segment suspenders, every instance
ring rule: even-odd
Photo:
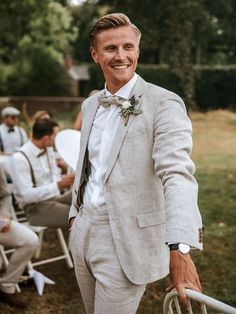
[[[0,133],[0,151],[3,152],[4,152],[4,147],[2,139],[1,132]]]
[[[35,175],[33,169],[32,165],[29,158],[23,151],[19,150],[18,152],[22,154],[23,154],[27,161],[29,165],[31,177],[32,179],[33,187],[36,187],[37,186],[36,181]],[[51,180],[53,176],[51,167],[50,162],[48,156],[47,154],[47,156],[48,164],[51,176]]]
[[[18,126],[15,127],[19,130],[18,131],[20,136],[20,146],[23,146],[24,142],[23,137],[23,133],[20,127]],[[0,132],[0,151],[3,152],[4,152],[4,147],[2,138],[1,134],[1,130]]]
[[[30,168],[30,172],[33,184],[33,187],[36,187],[36,181],[34,173],[33,168],[30,161],[28,157],[24,152],[19,150],[18,152],[24,155],[24,156],[28,162]]]
[[[23,146],[24,142],[23,140],[23,136],[21,128],[18,126],[17,126],[20,136],[21,143],[20,146]]]

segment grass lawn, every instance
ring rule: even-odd
[[[236,114],[224,111],[218,111],[206,114],[192,113],[191,117],[194,128],[194,145],[193,158],[197,167],[196,177],[199,183],[199,205],[202,213],[205,229],[204,251],[200,253],[196,252],[193,256],[199,271],[205,293],[231,305],[236,306],[236,191]],[[0,303],[0,313],[7,314],[11,313],[40,314],[80,314],[85,313],[79,291],[74,277],[73,270],[68,269],[64,261],[51,264],[42,266],[37,269],[57,282],[55,286],[46,286],[44,295],[40,298],[36,293],[33,285],[22,288],[24,295],[30,299],[29,308],[24,311],[15,310]],[[138,314],[154,314],[162,313],[162,305],[168,280],[164,279],[159,282],[148,285],[139,308]],[[51,256],[58,251],[58,244],[53,232],[46,233],[43,252],[47,256]]]

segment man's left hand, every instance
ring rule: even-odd
[[[170,284],[166,291],[168,292],[175,288],[179,294],[181,300],[188,308],[188,299],[185,290],[187,288],[200,292],[202,291],[201,283],[194,263],[190,255],[191,254],[183,254],[176,250],[170,251]]]
[[[1,222],[0,226],[1,225],[2,225],[0,229],[0,233],[1,232],[5,233],[10,231],[11,227],[11,220],[8,218],[0,218]]]

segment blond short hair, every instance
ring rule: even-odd
[[[124,26],[130,26],[136,33],[139,38],[140,41],[141,37],[141,33],[139,29],[135,26],[125,14],[119,13],[113,13],[104,16],[97,20],[91,29],[89,35],[90,43],[91,47],[94,47],[96,43],[96,39],[99,34],[105,30],[107,30],[113,28],[118,28]]]

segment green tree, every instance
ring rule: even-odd
[[[71,12],[73,16],[74,20],[73,24],[79,32],[78,39],[73,44],[74,54],[74,58],[79,62],[91,62],[90,50],[89,39],[89,32],[92,25],[99,17],[106,13],[106,6],[105,8],[101,5],[95,5],[95,0],[89,0],[82,5],[78,6],[71,7]]]
[[[5,66],[4,89],[0,88],[1,94],[36,95],[54,95],[68,94],[70,90],[66,86],[63,60],[65,55],[71,52],[71,42],[76,39],[77,34],[76,30],[72,25],[72,17],[68,9],[55,1],[49,0],[43,0],[39,2],[35,0],[25,0],[20,2],[16,0],[8,1],[3,0],[0,4],[0,26],[3,25],[3,29],[0,30],[0,47],[3,47],[0,51],[0,65]]]
[[[194,34],[196,27],[200,24],[203,28],[206,24],[208,19],[208,15],[203,6],[201,0],[187,0],[183,1],[179,0],[169,1],[160,0],[159,9],[161,13],[159,18],[162,22],[162,34],[160,37],[160,45],[164,46],[165,57],[165,61],[169,64],[171,72],[179,78],[181,83],[185,101],[191,109],[196,109],[195,96],[195,72],[193,67],[195,60],[193,53],[194,43],[195,45]]]
[[[212,64],[236,64],[236,48],[235,44],[236,40],[236,2],[233,0],[219,0],[215,1],[205,0],[204,3],[206,9],[210,15],[208,34],[204,34],[201,38],[206,40],[204,47],[204,51],[203,58],[205,57],[205,62]]]
[[[8,91],[11,90],[11,95],[38,96],[62,96],[70,94],[70,88],[64,66],[58,61],[58,55],[51,47],[41,46],[34,46],[25,44],[21,49],[19,57],[11,68],[11,71],[8,77],[7,83],[8,87]]]

